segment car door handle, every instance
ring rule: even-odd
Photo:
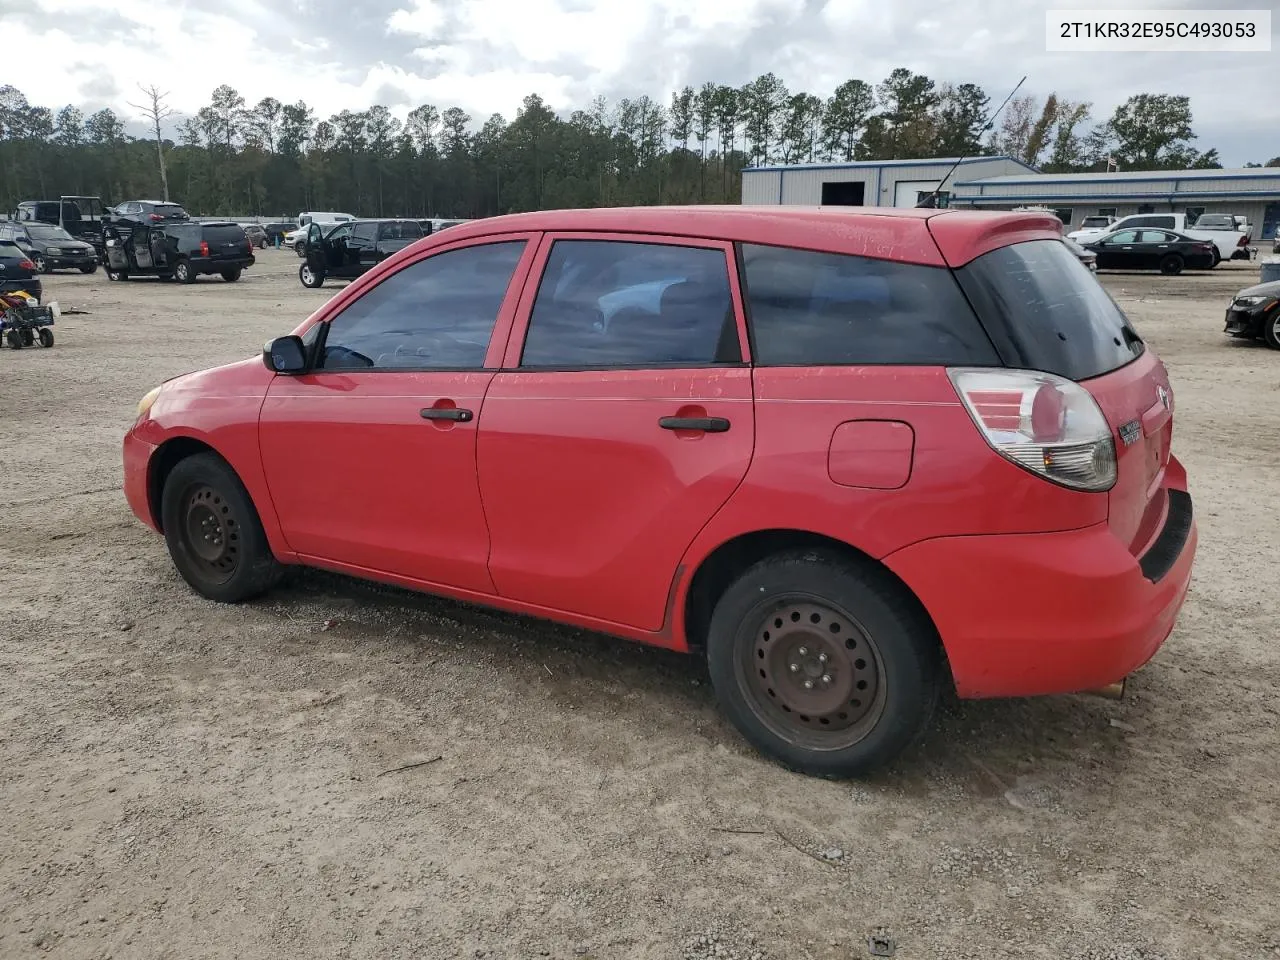
[[[700,431],[714,433],[725,432],[730,429],[730,421],[724,418],[716,417],[664,417],[659,419],[659,426],[664,429],[675,430]]]
[[[433,407],[420,409],[420,415],[423,419],[432,420],[443,420],[465,422],[472,420],[474,414],[470,409],[450,407]]]

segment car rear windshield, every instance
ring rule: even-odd
[[[1060,241],[1045,239],[1018,243],[986,253],[954,273],[1007,365],[1052,373],[1077,381],[1089,379],[1122,367],[1143,353],[1144,345],[1128,319],[1080,260]]]
[[[156,204],[153,209],[154,214],[166,217],[186,218],[187,214],[181,206],[174,204]]]
[[[245,239],[244,229],[234,224],[205,224],[203,228],[203,239],[210,244],[219,244],[240,241]]]
[[[421,226],[415,221],[391,221],[382,223],[379,228],[378,239],[383,240],[414,240],[419,239],[424,235]]]
[[[0,240],[0,258],[9,258],[23,260],[27,259],[27,254],[13,242],[6,240]]]
[[[1234,217],[1226,215],[1202,215],[1195,223],[1194,227],[1197,229],[1221,229],[1234,230],[1236,226]]]

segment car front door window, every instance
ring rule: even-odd
[[[526,242],[521,240],[471,246],[442,252],[404,268],[375,285],[330,322],[318,368],[325,371],[361,369],[459,370],[481,368],[500,307]]]

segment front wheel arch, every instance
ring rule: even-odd
[[[191,456],[202,453],[212,453],[232,466],[215,448],[197,439],[186,436],[179,436],[166,441],[158,447],[151,457],[148,469],[148,508],[157,530],[163,533],[163,522],[161,504],[163,490],[168,477],[179,462]]]

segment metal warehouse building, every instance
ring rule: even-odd
[[[1272,239],[1280,226],[1280,168],[1065,174],[1045,174],[1009,156],[965,158],[948,177],[956,158],[856,162],[843,164],[748,167],[742,173],[742,203],[748,205],[792,205],[915,206],[919,199],[941,186],[940,196],[948,205],[1008,210],[1020,206],[1044,206],[1053,209],[1069,228],[1078,227],[1085,216],[1170,212],[1183,212],[1197,217],[1204,213],[1228,213],[1243,216],[1250,222],[1252,239]]]
[[[1086,215],[1125,215],[1162,212],[1182,212],[1197,217],[1204,213],[1226,213],[1244,216],[1252,225],[1252,239],[1273,239],[1280,221],[1280,168],[1250,168],[1144,172],[1134,171],[1088,174],[1049,174],[1027,173],[981,177],[966,176],[956,181],[950,200],[952,206],[971,206],[990,209],[1006,209],[1026,205],[1040,205],[1052,208],[1065,223],[1076,227]]]
[[[975,181],[981,179],[1037,172],[1033,168],[1008,156],[963,158],[952,175],[948,175],[958,158],[917,160],[865,161],[837,164],[747,167],[742,172],[742,203],[746,205],[826,205],[914,207],[921,197],[941,187],[940,196],[945,199],[956,180]]]

